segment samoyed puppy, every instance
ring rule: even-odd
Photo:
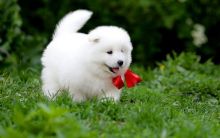
[[[114,26],[102,26],[98,27],[86,34],[78,32],[78,31],[88,20],[91,16],[93,12],[86,10],[76,10],[66,15],[58,24],[53,35],[52,41],[48,45],[44,51],[41,59],[43,67],[41,75],[43,94],[52,99],[59,95],[61,90],[65,90],[68,91],[73,100],[77,102],[84,101],[91,98],[96,97],[99,99],[104,98],[110,98],[117,102],[120,98],[121,90],[117,88],[113,84],[112,79],[119,75],[123,76],[125,72],[128,68],[131,62],[131,58],[132,46],[130,38],[127,32],[122,28]]]

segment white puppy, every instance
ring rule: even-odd
[[[53,36],[53,40],[49,44],[43,53],[42,60],[43,67],[41,76],[43,85],[42,87],[44,94],[50,98],[54,98],[62,90],[67,90],[72,97],[74,101],[83,101],[93,97],[102,98],[112,98],[116,101],[119,100],[121,91],[114,86],[111,79],[119,75],[123,76],[125,72],[128,68],[131,62],[131,56],[132,46],[129,35],[124,29],[114,26],[101,26],[96,28],[87,34],[77,32],[87,21],[91,17],[92,13],[91,11],[83,10],[77,10],[66,15],[57,26]]]

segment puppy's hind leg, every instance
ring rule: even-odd
[[[74,89],[71,89],[70,87],[69,91],[73,101],[76,102],[82,102],[86,100],[87,99],[85,95],[79,91],[78,91]]]
[[[44,95],[48,97],[50,99],[54,99],[59,93],[59,85],[56,79],[55,78],[54,74],[45,68],[42,71],[42,75],[41,77],[43,85],[42,88]]]

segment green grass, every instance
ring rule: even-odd
[[[220,107],[219,103],[220,97],[220,67],[214,65],[209,61],[200,65],[198,57],[191,53],[184,53],[178,56],[174,54],[173,58],[169,55],[166,61],[159,63],[157,68],[145,70],[143,68],[132,66],[133,71],[141,76],[144,80],[141,84],[134,88],[130,89],[124,89],[120,102],[116,103],[111,101],[101,102],[97,100],[93,100],[81,103],[73,103],[67,94],[63,94],[53,101],[49,101],[41,94],[41,84],[39,79],[40,71],[31,68],[19,71],[2,70],[0,76],[0,137],[7,138],[45,137],[86,137],[90,138],[95,137],[122,137],[141,138],[145,137],[154,138],[168,138],[172,137],[183,138],[193,138],[220,137]]]

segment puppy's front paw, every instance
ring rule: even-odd
[[[105,101],[112,100],[116,102],[119,101],[120,97],[121,91],[110,91],[103,93],[103,95],[99,98],[103,101]]]

